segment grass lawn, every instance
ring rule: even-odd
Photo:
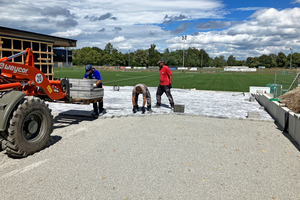
[[[186,89],[196,88],[198,90],[230,91],[243,92],[241,91],[249,92],[249,86],[261,86],[265,87],[266,85],[271,83],[274,84],[274,71],[267,71],[262,74],[254,73],[223,73],[217,72],[214,74],[192,73],[182,73],[173,71],[173,79],[172,84],[173,88],[180,88],[184,87]],[[116,85],[123,86],[133,86],[139,83],[143,83],[150,87],[157,87],[159,83],[159,73],[139,72],[122,72],[104,71],[100,71],[101,77],[104,85],[112,86]],[[60,78],[65,77],[72,78],[76,78],[80,79],[83,78],[85,72],[83,66],[82,68],[64,69],[58,68],[54,68],[55,78]],[[282,84],[284,89],[288,89],[288,88],[294,79],[296,75],[281,75],[281,73],[277,72],[277,77],[276,84]]]

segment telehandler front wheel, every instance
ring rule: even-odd
[[[50,139],[50,135],[53,130],[53,119],[50,110],[45,102],[40,99],[36,97],[25,97],[20,103],[17,108],[13,113],[12,117],[9,123],[6,152],[10,155],[16,157],[24,157],[35,153],[45,148],[47,144]]]

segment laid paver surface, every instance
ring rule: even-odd
[[[23,159],[12,159],[0,151],[0,193],[1,199],[299,199],[300,193],[300,159],[299,146],[293,144],[277,127],[273,122],[214,118],[199,116],[169,115],[146,116],[142,117],[124,117],[89,119],[80,119],[56,116],[55,120],[54,129],[49,147],[33,155]]]
[[[257,101],[250,102],[251,93],[245,93],[229,92],[207,91],[201,91],[197,90],[195,91],[183,89],[171,89],[171,91],[175,104],[184,105],[184,113],[194,115],[208,116],[228,118],[241,118],[246,119],[248,115],[248,112],[254,112],[259,114],[259,119],[267,121],[273,121],[272,117],[263,109],[261,107]],[[102,117],[121,116],[132,115],[132,94],[133,86],[128,86],[120,87],[120,91],[114,91],[112,86],[104,86],[104,103],[105,113]],[[72,104],[52,103],[47,102],[52,110],[52,113],[61,113],[69,115],[90,115],[93,110],[92,104],[88,105],[78,105]],[[162,106],[158,109],[153,107],[156,103],[156,95],[157,87],[148,87],[151,94],[151,102],[153,113],[146,112],[145,115],[172,113],[168,99],[164,93],[162,96]],[[142,95],[139,95],[139,106],[142,106]],[[135,114],[136,115],[141,115],[141,109]]]

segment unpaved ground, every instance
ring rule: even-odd
[[[11,159],[0,151],[0,195],[1,199],[17,200],[22,199],[149,199],[218,199],[299,199],[300,193],[300,159],[299,146],[294,146],[288,138],[284,136],[273,122],[213,118],[197,116],[167,115],[150,116],[146,115],[139,116],[133,117],[98,118],[93,120],[56,117],[50,145],[40,152],[23,159]]]
[[[300,86],[299,86],[294,89],[286,93],[279,97],[278,98],[278,99],[282,99],[286,100],[284,101],[287,105],[287,107],[291,110],[296,113],[299,113],[300,111]]]

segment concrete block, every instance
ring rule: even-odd
[[[267,94],[263,94],[262,97],[262,103],[265,104],[271,100],[269,100],[270,98]]]
[[[183,105],[174,105],[174,112],[184,113],[184,108],[186,107]]]
[[[288,132],[294,140],[295,138],[296,125],[299,120],[298,118],[297,120],[297,118],[293,112],[290,112],[289,115],[289,119]]]
[[[287,108],[277,106],[276,115],[273,117],[277,123],[279,123],[282,128],[284,128],[286,122],[285,115],[288,111],[289,113],[289,109]]]
[[[91,90],[78,90],[70,89],[70,96],[74,99],[96,99],[103,98],[104,94],[104,89],[102,88],[95,88]]]
[[[93,89],[93,84],[97,82],[97,80],[95,79],[69,79],[69,82],[71,85],[72,86],[71,89],[74,88],[74,89],[76,88],[82,88],[84,90],[89,90]],[[75,89],[77,90],[79,89]]]
[[[299,144],[300,144],[300,120],[298,119],[297,119],[295,127],[294,136],[295,137],[293,137],[295,141]]]
[[[254,96],[257,101],[258,101],[260,105],[265,106],[267,100],[270,100],[263,94],[255,94]]]
[[[249,92],[252,93],[270,93],[270,87],[262,87],[250,86],[249,88]]]
[[[259,94],[253,94],[254,97],[257,101],[258,102],[260,103],[261,101],[261,95]]]
[[[268,101],[267,103],[266,101],[267,109],[267,110],[271,116],[275,119],[276,113],[278,109],[279,105],[278,102]]]
[[[248,112],[247,118],[248,117],[250,119],[260,119],[260,114],[256,112]]]

